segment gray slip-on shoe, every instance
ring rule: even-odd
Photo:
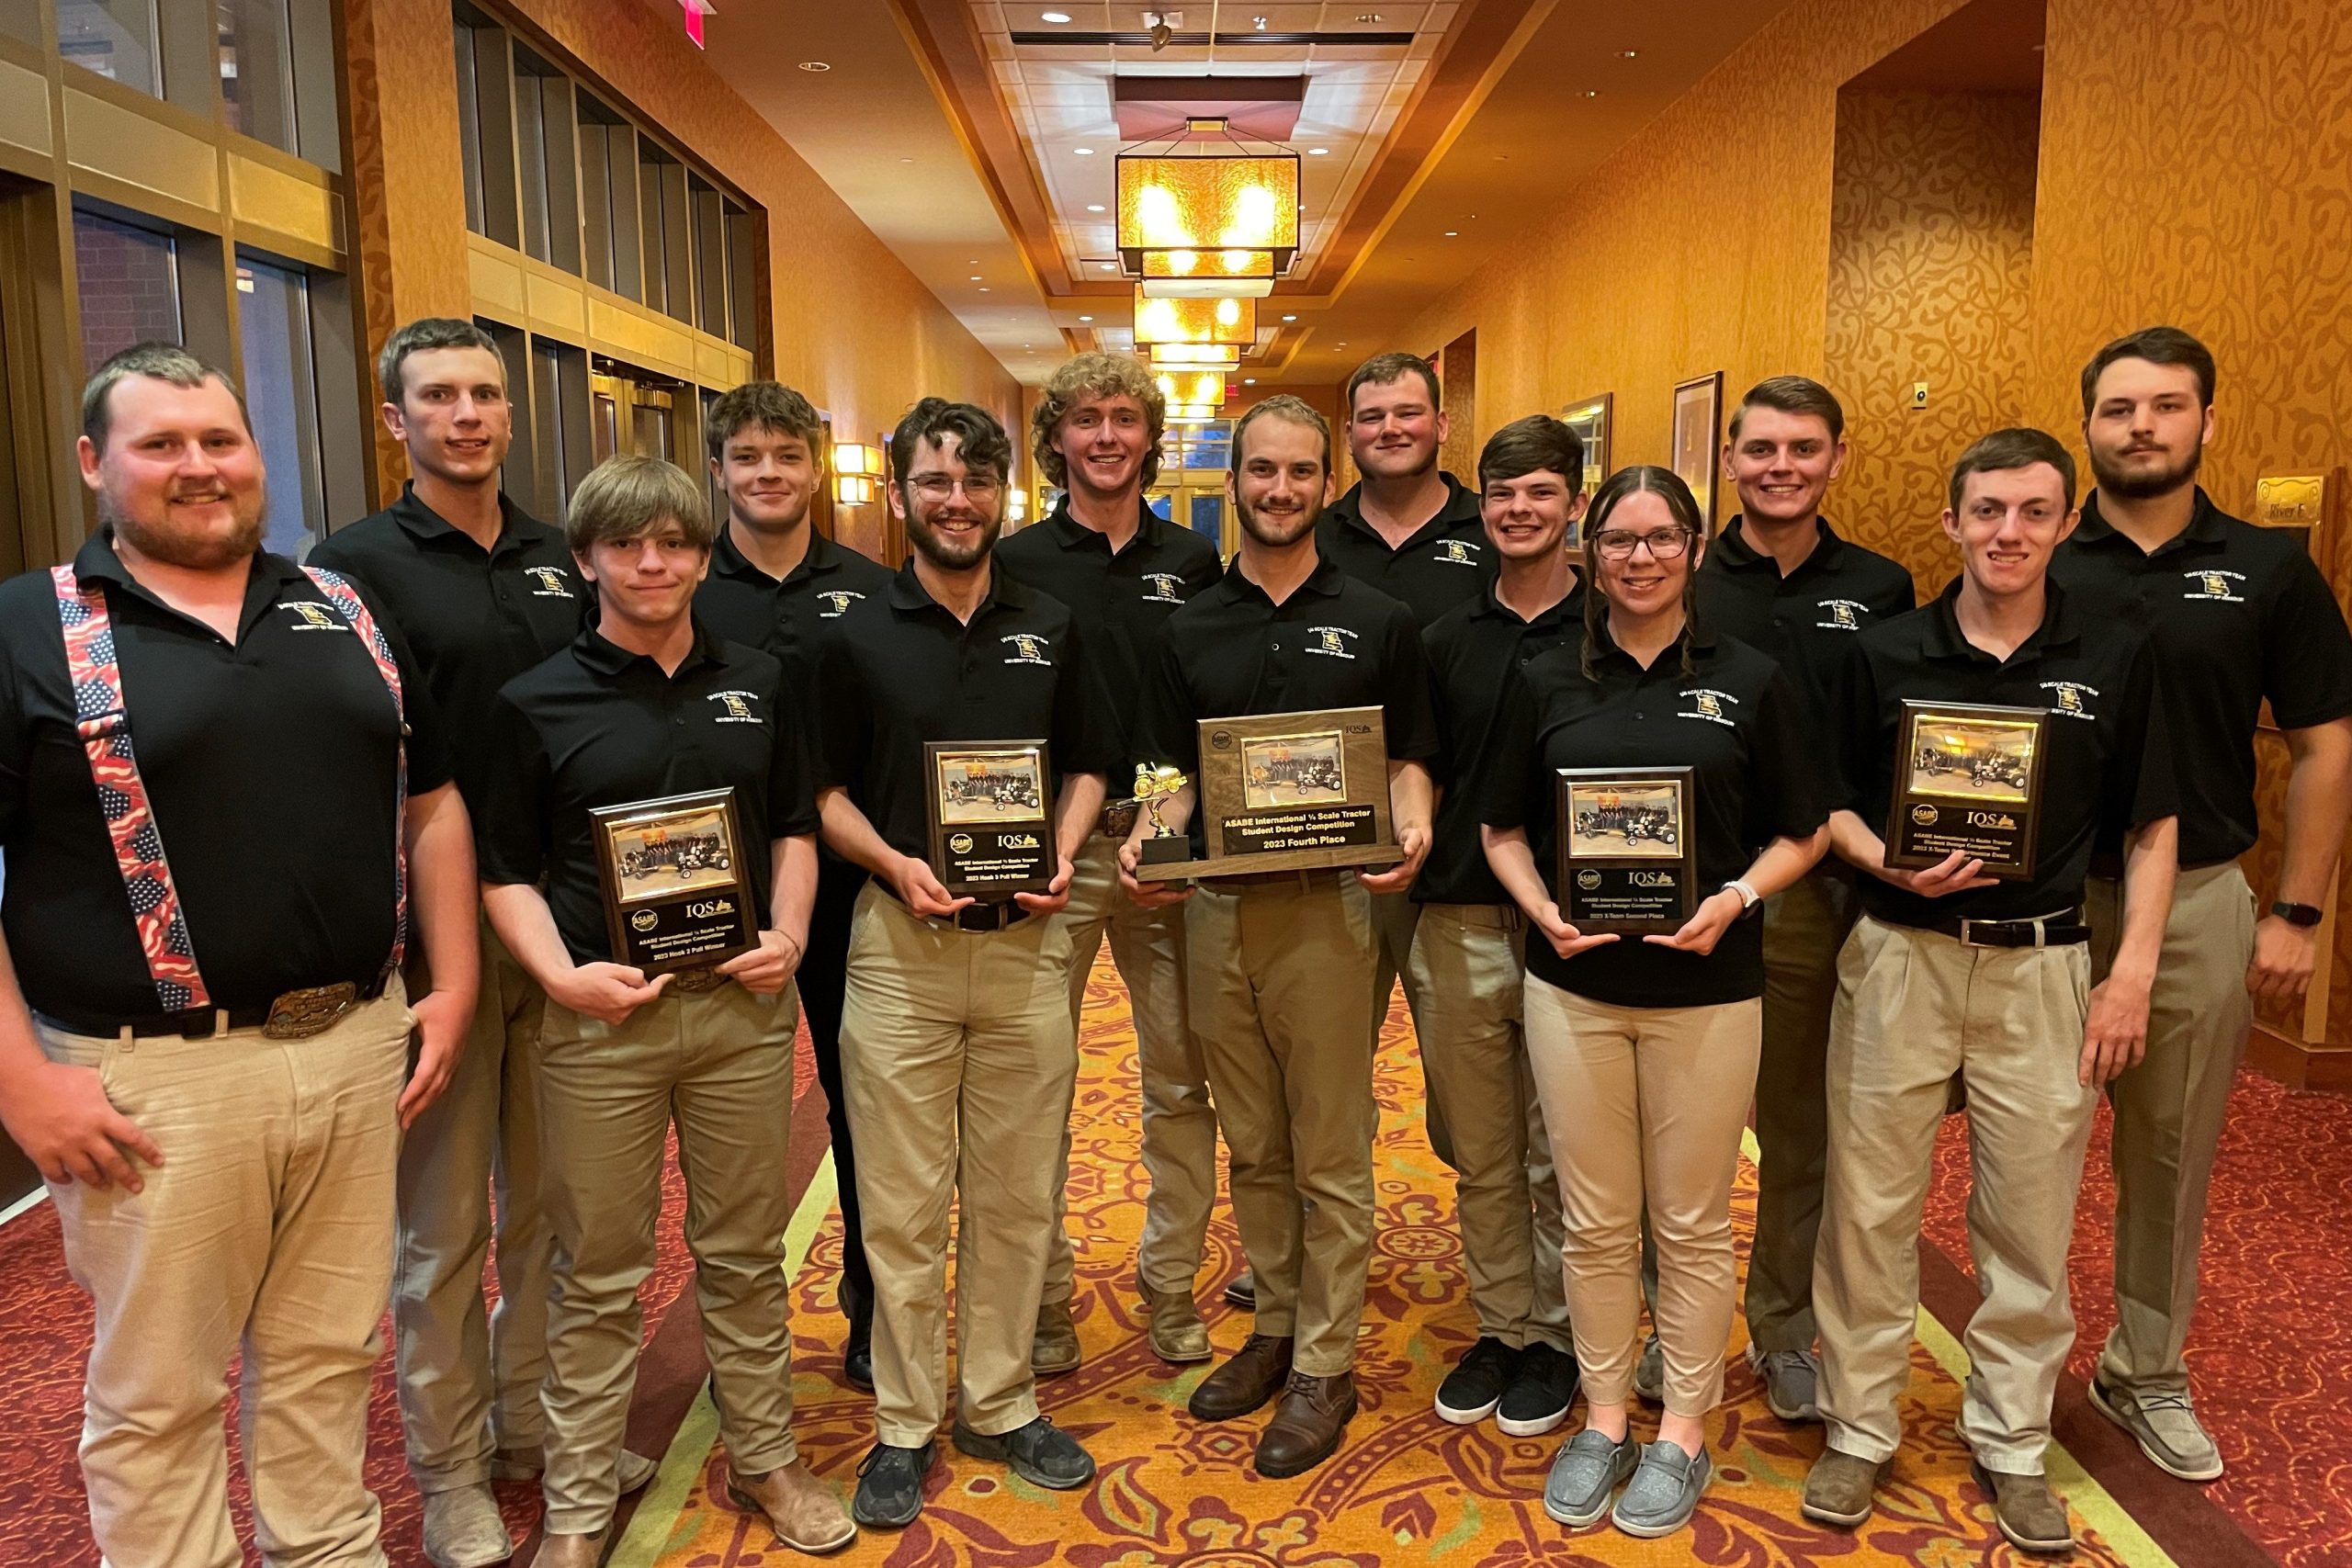
[[[1598,1430],[1589,1427],[1560,1448],[1551,1468],[1544,1489],[1544,1505],[1546,1514],[1560,1524],[1581,1529],[1596,1523],[1610,1509],[1615,1488],[1633,1473],[1640,1460],[1641,1445],[1630,1434],[1622,1441],[1613,1441]]]
[[[1641,1459],[1612,1512],[1612,1523],[1623,1532],[1641,1539],[1656,1539],[1676,1532],[1689,1522],[1713,1474],[1712,1456],[1704,1449],[1694,1458],[1673,1442],[1661,1440],[1645,1447]]]

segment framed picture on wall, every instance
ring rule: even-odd
[[[1581,491],[1589,502],[1611,471],[1611,438],[1613,393],[1606,392],[1572,403],[1564,409],[1559,417],[1581,440],[1585,455]]]
[[[1679,383],[1673,391],[1671,469],[1689,485],[1698,502],[1705,533],[1712,537],[1715,525],[1715,504],[1719,473],[1724,375],[1721,370]]]

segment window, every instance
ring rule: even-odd
[[[160,96],[162,91],[155,0],[58,0],[59,50],[65,60],[139,91]]]
[[[144,341],[183,342],[175,242],[170,237],[85,211],[74,214],[74,239],[85,374],[91,373],[116,353]]]
[[[315,541],[323,515],[317,424],[318,391],[311,348],[306,280],[301,274],[246,257],[237,270],[244,386],[250,421],[266,468],[268,507],[264,537],[265,548],[300,558]]]
[[[288,151],[296,150],[297,141],[290,26],[287,0],[218,0],[218,50],[222,113],[229,129]]]

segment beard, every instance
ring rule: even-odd
[[[952,541],[937,532],[930,521],[910,513],[906,532],[910,546],[933,567],[943,570],[968,570],[989,556],[1001,535],[1001,518],[989,520],[975,533]]]
[[[1307,504],[1287,518],[1262,514],[1237,496],[1234,503],[1241,529],[1254,541],[1268,547],[1283,547],[1293,544],[1314,529],[1320,516],[1320,505]]]
[[[2090,465],[2099,492],[2125,499],[2145,499],[2169,494],[2193,480],[2201,465],[2202,445],[2200,441],[2178,464],[2157,469],[2127,470],[2112,467],[2097,447],[2090,448]]]
[[[250,509],[233,506],[234,526],[227,532],[175,529],[167,524],[151,525],[117,509],[101,492],[97,509],[100,521],[142,557],[186,570],[218,570],[251,558],[259,549],[266,510],[266,497],[259,497]]]

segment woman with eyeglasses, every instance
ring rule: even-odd
[[[1562,648],[1532,661],[1506,700],[1481,815],[1487,857],[1531,921],[1524,998],[1525,1031],[1566,1208],[1565,1282],[1589,1410],[1587,1428],[1559,1450],[1545,1489],[1546,1512],[1575,1528],[1611,1515],[1618,1529],[1645,1539],[1668,1535],[1687,1523],[1712,1474],[1703,1419],[1719,1399],[1736,1293],[1729,1196],[1761,1046],[1761,901],[1813,867],[1826,848],[1826,793],[1816,781],[1793,691],[1775,662],[1751,647],[1694,625],[1695,573],[1705,543],[1699,508],[1688,486],[1668,469],[1647,466],[1622,468],[1599,489],[1587,521],[1585,627],[1580,648]],[[1559,770],[1689,768],[1679,807],[1658,787],[1589,788],[1576,800],[1570,827],[1581,852],[1646,857],[1679,874],[1686,847],[1694,865],[1688,920],[1669,934],[1628,935],[1569,924],[1555,886]],[[1665,1360],[1665,1408],[1657,1440],[1645,1448],[1629,1432],[1627,1399],[1639,1348],[1641,1221],[1645,1205],[1657,1245],[1658,1277],[1653,1316]]]

